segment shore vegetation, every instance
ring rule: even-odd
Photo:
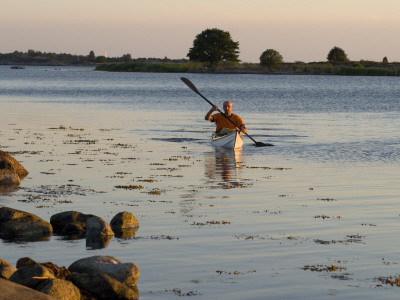
[[[349,62],[345,64],[332,64],[328,62],[317,62],[305,63],[301,62],[289,63],[282,63],[277,66],[270,67],[255,63],[222,63],[217,65],[213,65],[208,63],[194,62],[168,62],[135,61],[128,63],[109,63],[101,64],[96,67],[96,71],[127,72],[149,72],[172,73],[214,73],[247,74],[277,74],[300,75],[335,75],[358,76],[400,76],[400,63],[390,63],[386,64],[374,62],[366,62],[362,61],[358,62]]]
[[[13,53],[0,54],[0,65],[9,65],[13,68],[18,68],[23,69],[23,66],[33,65],[48,66],[94,66],[96,71],[123,72],[147,72],[170,73],[214,73],[247,74],[266,74],[321,75],[372,76],[400,76],[400,62],[389,62],[385,56],[382,61],[376,62],[367,60],[338,62],[331,62],[327,61],[317,62],[285,62],[281,61],[277,64],[270,65],[259,63],[250,63],[235,61],[222,61],[217,64],[210,62],[198,62],[185,59],[153,58],[132,58],[130,54],[125,54],[120,57],[114,57],[96,56],[92,50],[86,55],[75,55],[63,53],[49,53],[32,50],[25,52],[14,51]]]

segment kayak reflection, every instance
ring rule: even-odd
[[[237,149],[233,150],[231,149],[227,149],[215,148],[213,152],[205,152],[205,176],[212,180],[228,182],[233,181],[237,181],[238,179],[239,165],[242,161],[242,149]]]

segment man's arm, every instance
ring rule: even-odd
[[[239,129],[241,132],[246,133],[247,133],[247,129],[244,124],[240,126]]]
[[[217,110],[218,110],[218,105],[217,107],[216,105],[212,107],[208,113],[207,111],[207,114],[205,116],[205,120],[210,121],[212,121],[213,117],[212,118],[212,113]]]

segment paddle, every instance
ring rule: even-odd
[[[205,100],[212,106],[216,106],[214,104],[209,101],[206,97],[201,94],[193,83],[188,79],[184,77],[181,77],[181,80],[191,89]],[[255,146],[259,147],[268,146],[272,146],[272,144],[267,144],[260,142],[255,141],[249,134],[245,133],[255,144]],[[239,128],[240,127],[236,124],[230,119],[220,110],[218,108],[218,112],[219,112],[232,123],[235,127]]]

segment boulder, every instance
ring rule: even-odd
[[[110,227],[111,226],[113,230],[116,229],[118,230],[132,228],[137,228],[139,227],[139,223],[138,221],[133,214],[129,212],[123,211],[114,216],[110,223]]]
[[[80,290],[70,281],[59,279],[55,279],[51,278],[44,281],[37,286],[36,290],[53,297],[62,300],[81,300],[81,295]]]
[[[115,236],[116,237],[122,239],[128,239],[134,237],[138,228],[136,228],[138,227],[134,228],[118,229],[120,230],[113,228],[113,229]]]
[[[0,185],[9,186],[17,186],[19,185],[21,181],[19,176],[14,172],[10,170],[4,169],[0,169]]]
[[[28,171],[14,158],[8,153],[0,150],[0,170],[8,170],[12,171],[18,175],[20,179],[21,179],[28,175]]]
[[[105,274],[130,287],[135,286],[139,278],[140,274],[139,268],[136,264],[132,263],[122,263],[114,257],[108,256],[91,256],[93,257],[84,258],[77,261],[70,265],[68,269],[69,271],[79,273],[85,273],[91,275],[101,274]]]
[[[139,227],[139,223],[133,214],[129,212],[123,211],[125,212],[121,212],[114,216],[110,223],[110,225],[114,233],[117,238],[127,239],[133,237],[138,229]]]
[[[60,234],[67,235],[75,235],[84,234],[86,231],[86,227],[87,219],[94,216],[85,214],[75,211],[67,211],[65,212],[58,213],[50,217],[50,223],[53,227],[55,232]]]
[[[3,279],[0,278],[0,285],[1,289],[0,296],[0,300],[21,299],[25,299],[46,300],[55,300],[56,298],[50,296],[35,290],[13,282]]]
[[[25,257],[18,259],[18,260],[16,264],[17,269],[22,268],[22,267],[36,264],[40,264],[48,269],[53,273],[56,278],[61,279],[65,279],[72,274],[71,273],[66,267],[60,267],[55,264],[51,262],[38,263],[31,258],[29,257]]]
[[[115,279],[106,274],[96,274],[76,273],[72,273],[71,280],[79,288],[88,292],[92,295],[96,297],[96,299],[139,299],[139,293],[137,287],[129,287]]]
[[[9,281],[10,281],[35,289],[40,283],[49,278],[55,278],[55,277],[51,270],[39,264],[32,264],[20,268],[9,277]]]
[[[17,269],[14,267],[9,263],[1,259],[0,260],[0,278],[8,279]]]
[[[18,269],[22,267],[34,264],[36,264],[38,263],[31,258],[29,257],[24,257],[19,259],[18,260],[16,264],[16,268]]]
[[[92,217],[87,219],[87,226],[86,237],[89,238],[100,238],[106,236],[113,236],[114,234],[111,228],[107,222],[101,218],[96,216]]]
[[[53,230],[51,224],[35,215],[22,211],[6,207],[0,207],[0,237],[7,239],[14,239],[35,240],[40,239],[47,238],[51,235]]]

